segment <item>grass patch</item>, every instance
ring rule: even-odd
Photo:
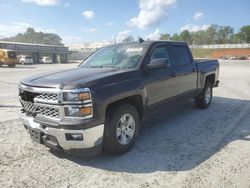
[[[191,49],[192,53],[195,59],[196,58],[209,58],[213,57],[211,55],[214,50],[215,52],[215,49]]]

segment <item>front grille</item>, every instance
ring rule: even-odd
[[[32,92],[22,90],[19,94],[21,99],[22,100],[30,102],[34,102],[34,98],[38,95],[40,94]]]
[[[40,94],[34,98],[35,103],[36,102],[45,103],[50,103],[54,104],[58,103],[58,96],[57,94],[53,94],[44,93]]]
[[[35,116],[37,114],[39,107],[33,103],[29,101],[20,100],[21,103],[23,107],[23,109],[26,113],[28,115]]]
[[[21,103],[23,107],[23,112],[24,112],[29,116],[35,117],[35,116],[39,115],[44,116],[50,118],[54,118],[59,119],[60,117],[59,113],[59,109],[57,108],[52,107],[44,106],[39,105],[39,103],[33,103],[28,101],[20,100]]]
[[[49,107],[39,107],[38,110],[38,114],[40,115],[49,117],[54,118],[59,118],[59,109],[57,109]]]
[[[19,91],[20,101],[23,107],[22,109],[22,113],[24,113],[28,116],[34,117],[38,117],[42,116],[42,117],[50,119],[57,120],[57,121],[64,116],[63,111],[62,113],[63,108],[60,104],[60,100],[59,95],[60,97],[61,90],[53,88],[44,88],[32,87],[20,84]]]

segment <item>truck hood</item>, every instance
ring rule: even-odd
[[[91,84],[93,84],[93,82],[105,77],[111,76],[119,73],[129,71],[127,70],[125,71],[120,69],[112,68],[74,68],[76,69],[65,70],[56,72],[41,74],[23,79],[21,82],[23,84],[35,87],[56,88],[65,89],[69,89],[83,87],[87,87]]]

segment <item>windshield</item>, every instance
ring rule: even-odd
[[[93,54],[80,65],[80,67],[95,68],[111,67],[116,68],[123,68],[127,69],[131,68],[135,68],[139,62],[140,59],[145,51],[145,44],[141,44],[137,43],[139,44],[129,44],[117,45],[115,46],[102,48],[97,51]]]
[[[16,59],[16,53],[13,51],[8,51],[7,54],[8,54],[8,58],[11,59]]]

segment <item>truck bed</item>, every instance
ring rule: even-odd
[[[198,77],[197,82],[197,87],[198,89],[202,89],[204,87],[205,81],[205,77],[206,79],[207,74],[214,73],[215,75],[215,82],[218,78],[219,70],[219,63],[217,59],[195,59],[195,63],[197,68]],[[216,82],[215,83],[216,85]]]

